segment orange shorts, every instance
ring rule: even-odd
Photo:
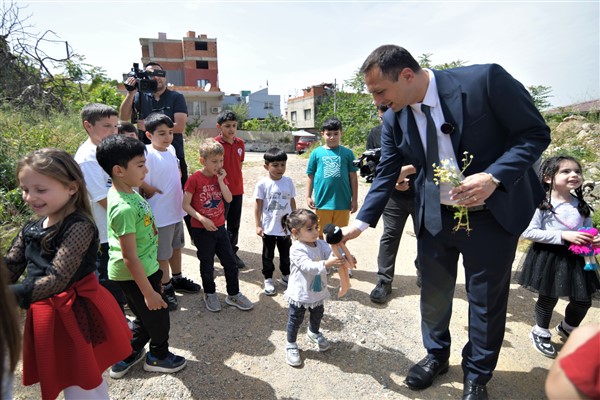
[[[333,224],[340,227],[344,227],[348,225],[350,218],[350,210],[322,210],[316,209],[316,215],[318,216],[319,236],[323,240],[323,227],[327,224]]]

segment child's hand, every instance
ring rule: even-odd
[[[217,228],[213,221],[208,218],[204,217],[201,221],[201,222],[206,230],[209,231],[217,231]]]
[[[586,232],[576,231],[563,231],[561,235],[562,239],[569,242],[579,245],[585,245],[593,242],[596,239],[592,235]]]
[[[225,169],[221,168],[218,173],[218,180],[222,182],[227,175],[227,173]]]
[[[163,192],[159,189],[151,185],[146,184],[143,189],[144,195],[145,198],[148,199],[152,198],[156,193],[162,194]]]
[[[350,207],[351,214],[356,212],[358,209],[358,204],[357,200],[353,199],[351,202],[351,209]]]
[[[158,310],[162,308],[167,308],[167,305],[162,298],[162,296],[158,293],[154,291],[152,291],[149,295],[145,296],[144,297],[145,303],[149,310],[153,311]]]
[[[264,237],[264,231],[262,227],[256,227],[256,234],[261,237]]]
[[[316,209],[316,207],[314,201],[312,197],[308,197],[306,198],[307,202],[307,206],[311,209]]]
[[[325,262],[325,266],[326,268],[330,268],[336,266],[342,266],[345,264],[346,260],[342,258],[339,258],[333,251]]]

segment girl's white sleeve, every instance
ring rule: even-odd
[[[522,234],[521,237],[535,242],[547,244],[553,244],[558,245],[563,244],[562,235],[562,230],[550,227],[549,221],[545,221],[544,215],[543,211],[538,208],[535,212],[533,217],[529,225]]]
[[[296,246],[292,246],[290,254],[290,259],[291,263],[298,267],[301,272],[307,273],[310,275],[318,275],[325,270],[324,260],[314,261],[311,258],[308,250],[304,247]]]

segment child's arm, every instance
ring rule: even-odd
[[[310,174],[307,177],[306,198],[307,204],[309,208],[314,209],[316,208],[314,201],[312,197],[314,185],[314,175]]]
[[[143,192],[146,199],[149,199],[157,193],[162,194],[163,192],[159,189],[151,185],[144,181],[140,187],[140,188]]]
[[[228,186],[224,181],[227,174],[228,173],[224,170],[226,169],[221,168],[218,175],[218,180],[219,186],[223,196],[223,198],[226,202],[230,203],[232,200],[232,194]]]
[[[262,214],[263,200],[258,198],[257,197],[254,209],[255,222],[256,234],[259,236],[263,237],[264,233],[261,220],[262,218]]]
[[[119,237],[119,241],[123,257],[125,264],[132,276],[143,295],[146,305],[150,311],[168,307],[160,294],[155,291],[149,281],[140,259],[137,254],[137,246],[135,233],[130,233]]]
[[[191,202],[193,194],[185,190],[182,203],[182,208],[193,218],[201,222],[205,229],[209,231],[216,231],[217,228],[213,221],[206,217],[202,215],[196,210],[191,206]]]
[[[524,238],[536,242],[548,244],[556,244],[558,245],[563,244],[562,231],[555,229],[548,230],[543,224],[543,211],[537,208],[529,225],[521,235]]]
[[[5,258],[7,269],[9,273],[9,282],[12,283],[16,282],[23,273],[26,267],[25,248],[25,242],[21,231],[15,238],[12,243]]]
[[[349,177],[352,195],[351,203],[351,207],[350,209],[351,213],[355,213],[358,209],[358,182],[357,173],[355,172],[349,172]]]
[[[290,200],[290,206],[292,211],[295,211],[297,207],[296,204],[295,198],[293,196]]]

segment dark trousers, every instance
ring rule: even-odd
[[[114,281],[109,280],[108,275],[109,247],[109,243],[101,243],[96,262],[96,266],[99,282],[104,287],[112,294],[122,311],[124,311],[124,306],[127,302],[126,296],[120,286]]]
[[[184,145],[183,134],[174,134],[173,137],[172,146],[174,147],[176,154],[177,159],[178,157],[181,174],[181,184],[182,188],[183,188],[188,178],[188,169],[187,164],[185,160]]]
[[[414,225],[415,217],[415,208],[414,197],[405,193],[394,190],[383,212],[383,218],[384,228],[383,233],[380,239],[379,250],[377,259],[378,269],[378,280],[387,283],[391,283],[394,279],[396,258],[404,228],[409,215],[412,217]],[[418,270],[418,262],[415,258],[415,266]]]
[[[236,254],[239,248],[237,247],[238,241],[241,218],[243,202],[243,195],[234,195],[230,203],[224,202],[225,208],[226,227],[229,237],[232,249],[234,254]]]
[[[238,268],[235,260],[235,256],[231,247],[228,234],[224,226],[220,226],[216,231],[210,231],[200,228],[192,228],[192,239],[197,249],[197,257],[200,262],[200,271],[202,283],[205,294],[211,294],[216,292],[216,287],[214,279],[214,256],[217,255],[224,269],[227,293],[232,296],[239,293]]]
[[[133,336],[131,343],[134,352],[138,352],[144,347],[146,343],[150,342],[150,353],[155,357],[159,359],[163,359],[168,356],[169,346],[168,342],[170,327],[170,320],[168,308],[162,308],[158,310],[149,310],[145,302],[144,297],[137,284],[133,279],[129,281],[118,281],[119,286],[121,287],[127,298],[129,307],[136,317],[132,324],[132,330]],[[161,293],[161,286],[162,272],[160,269],[156,272],[148,277],[149,282],[157,293]]]
[[[592,304],[591,298],[587,300],[580,300],[570,297],[569,302],[565,310],[565,316],[564,321],[569,325],[573,327],[578,327],[585,317]],[[540,328],[549,329],[553,310],[558,301],[558,298],[541,295],[540,294],[535,306],[535,315],[536,323]]]
[[[304,319],[306,307],[302,306],[297,306],[290,303],[289,306],[289,317],[286,330],[287,332],[287,339],[288,343],[294,343],[296,342],[299,329]],[[312,308],[308,308],[310,314],[309,321],[309,328],[311,332],[319,334],[320,324],[324,314],[324,305],[320,305]]]
[[[420,270],[422,275],[421,300],[422,332],[423,342],[427,352],[443,360],[448,359],[450,354],[451,337],[449,327],[452,310],[452,303],[456,281],[458,257],[462,254],[465,271],[467,300],[469,304],[468,327],[469,340],[462,351],[462,366],[465,378],[472,380],[479,384],[485,384],[489,381],[496,366],[504,335],[511,269],[519,236],[510,234],[502,228],[488,210],[469,213],[469,219],[472,230],[469,236],[465,231],[456,232],[452,230],[456,222],[453,218],[453,212],[442,208],[442,231],[433,238],[423,227],[418,238],[418,253]]]
[[[283,276],[290,274],[290,258],[291,236],[278,236],[264,235],[262,239],[263,244],[262,257],[262,263],[263,265],[262,272],[265,279],[272,278],[275,267],[273,260],[274,260],[275,246],[278,249],[280,262],[280,270]]]

